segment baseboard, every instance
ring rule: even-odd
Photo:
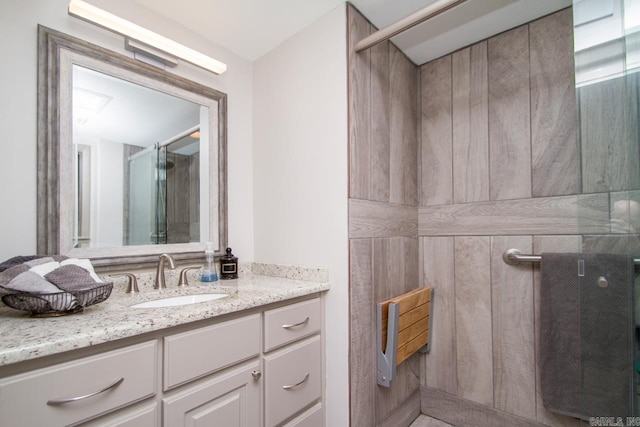
[[[500,426],[539,427],[545,427],[545,425],[529,419],[524,418],[464,399],[443,392],[439,390],[423,386],[421,396],[421,409],[424,414],[438,419],[455,426],[491,427]]]

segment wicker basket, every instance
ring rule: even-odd
[[[105,282],[91,288],[83,290],[45,294],[21,293],[15,293],[2,296],[2,301],[9,307],[16,309],[30,312],[33,317],[50,317],[59,316],[81,312],[85,307],[102,302],[109,298],[114,284],[110,282]]]

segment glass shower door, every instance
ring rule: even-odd
[[[129,159],[128,205],[129,209],[127,216],[129,231],[127,244],[131,245],[166,244],[167,236],[166,203],[166,149],[155,146],[151,149],[141,151]]]
[[[597,195],[605,200],[604,207],[581,206],[578,213],[580,219],[584,258],[599,268],[594,277],[579,274],[580,312],[581,318],[580,349],[582,405],[598,416],[634,416],[638,415],[638,385],[640,381],[640,357],[637,350],[640,340],[638,288],[640,271],[633,259],[640,259],[640,147],[639,104],[640,0],[573,0],[576,91],[578,106],[578,122],[581,169],[582,194]],[[614,413],[605,413],[604,408],[611,408]]]

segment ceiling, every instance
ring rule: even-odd
[[[343,2],[343,0],[134,0],[138,4],[170,19],[235,53],[246,60],[253,61],[259,58]],[[392,41],[410,58],[419,65],[458,49],[555,11],[571,5],[571,0],[468,0],[467,2],[395,37]],[[433,0],[352,0],[353,4],[377,27],[381,28],[435,1]]]

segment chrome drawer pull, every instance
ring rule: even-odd
[[[282,325],[282,328],[287,329],[293,328],[299,326],[306,324],[310,319],[308,316],[303,321],[295,324],[287,325]]]
[[[292,389],[301,385],[307,381],[309,377],[309,373],[306,373],[305,378],[296,384],[292,385],[281,386],[284,390],[288,390]]]
[[[92,397],[105,392],[118,386],[124,381],[124,377],[120,377],[116,381],[102,389],[98,391],[90,393],[86,395],[74,397],[67,398],[53,399],[47,401],[47,405],[58,405],[68,403],[85,399]]]

